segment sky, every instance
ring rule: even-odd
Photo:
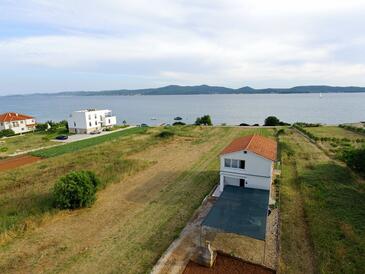
[[[99,0],[60,0],[56,1],[38,0],[0,0],[0,95],[88,90],[133,89],[164,86],[172,84],[187,85],[209,84],[236,88],[248,85],[257,88],[323,84],[343,86],[365,86],[365,0],[185,0]]]

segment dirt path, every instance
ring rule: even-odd
[[[137,273],[142,271],[144,262],[156,260],[154,252],[149,252],[149,241],[159,236],[155,235],[158,228],[154,227],[156,218],[163,218],[162,214],[170,207],[174,206],[173,201],[175,197],[164,197],[164,190],[179,177],[182,183],[192,179],[195,173],[203,172],[207,163],[212,161],[211,157],[204,156],[212,150],[224,146],[227,141],[218,135],[208,142],[194,145],[181,139],[157,146],[133,156],[156,162],[152,166],[120,183],[111,185],[99,193],[97,201],[92,208],[69,212],[65,211],[54,216],[42,226],[27,234],[21,238],[15,239],[0,250],[0,272],[13,273],[30,273],[49,272],[72,273],[104,273],[128,269],[123,273]],[[192,170],[192,174],[183,174],[188,170]],[[160,198],[165,203],[156,203]]]
[[[3,160],[0,161],[0,172],[3,171],[9,170],[15,168],[41,160],[41,158],[29,155],[25,155],[21,156],[10,158]]]

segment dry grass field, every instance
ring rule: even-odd
[[[218,181],[218,155],[221,149],[236,137],[254,133],[270,135],[271,131],[264,129],[254,129],[203,127],[172,127],[165,129],[157,128],[127,136],[123,136],[104,143],[43,160],[37,163],[0,174],[0,230],[1,234],[0,257],[0,273],[147,273],[157,260],[179,233],[206,195]],[[53,209],[51,189],[58,178],[68,172],[82,169],[93,170],[107,186],[98,193],[96,203],[90,208],[72,211],[61,211]],[[163,130],[173,131],[174,136],[170,138],[161,138],[156,135]]]

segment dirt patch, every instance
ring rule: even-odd
[[[261,266],[259,266],[254,264],[248,263],[242,260],[226,255],[222,254],[218,254],[214,265],[212,268],[208,268],[195,263],[191,261],[189,262],[184,271],[183,274],[220,274],[224,273],[237,274],[272,274],[276,272],[272,270]]]
[[[33,163],[37,161],[41,160],[41,158],[29,155],[25,155],[21,156],[10,158],[3,160],[0,161],[0,171],[3,171],[12,169],[28,164]]]

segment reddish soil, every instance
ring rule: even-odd
[[[41,158],[29,155],[22,155],[24,156],[20,156],[9,158],[4,160],[0,160],[0,171],[3,171],[12,169],[31,163],[35,162],[40,160]]]
[[[239,259],[234,258],[228,255],[218,254],[214,266],[211,268],[205,267],[190,261],[186,267],[183,274],[226,274],[272,274],[276,273],[276,272],[267,268],[253,264],[245,262]]]

